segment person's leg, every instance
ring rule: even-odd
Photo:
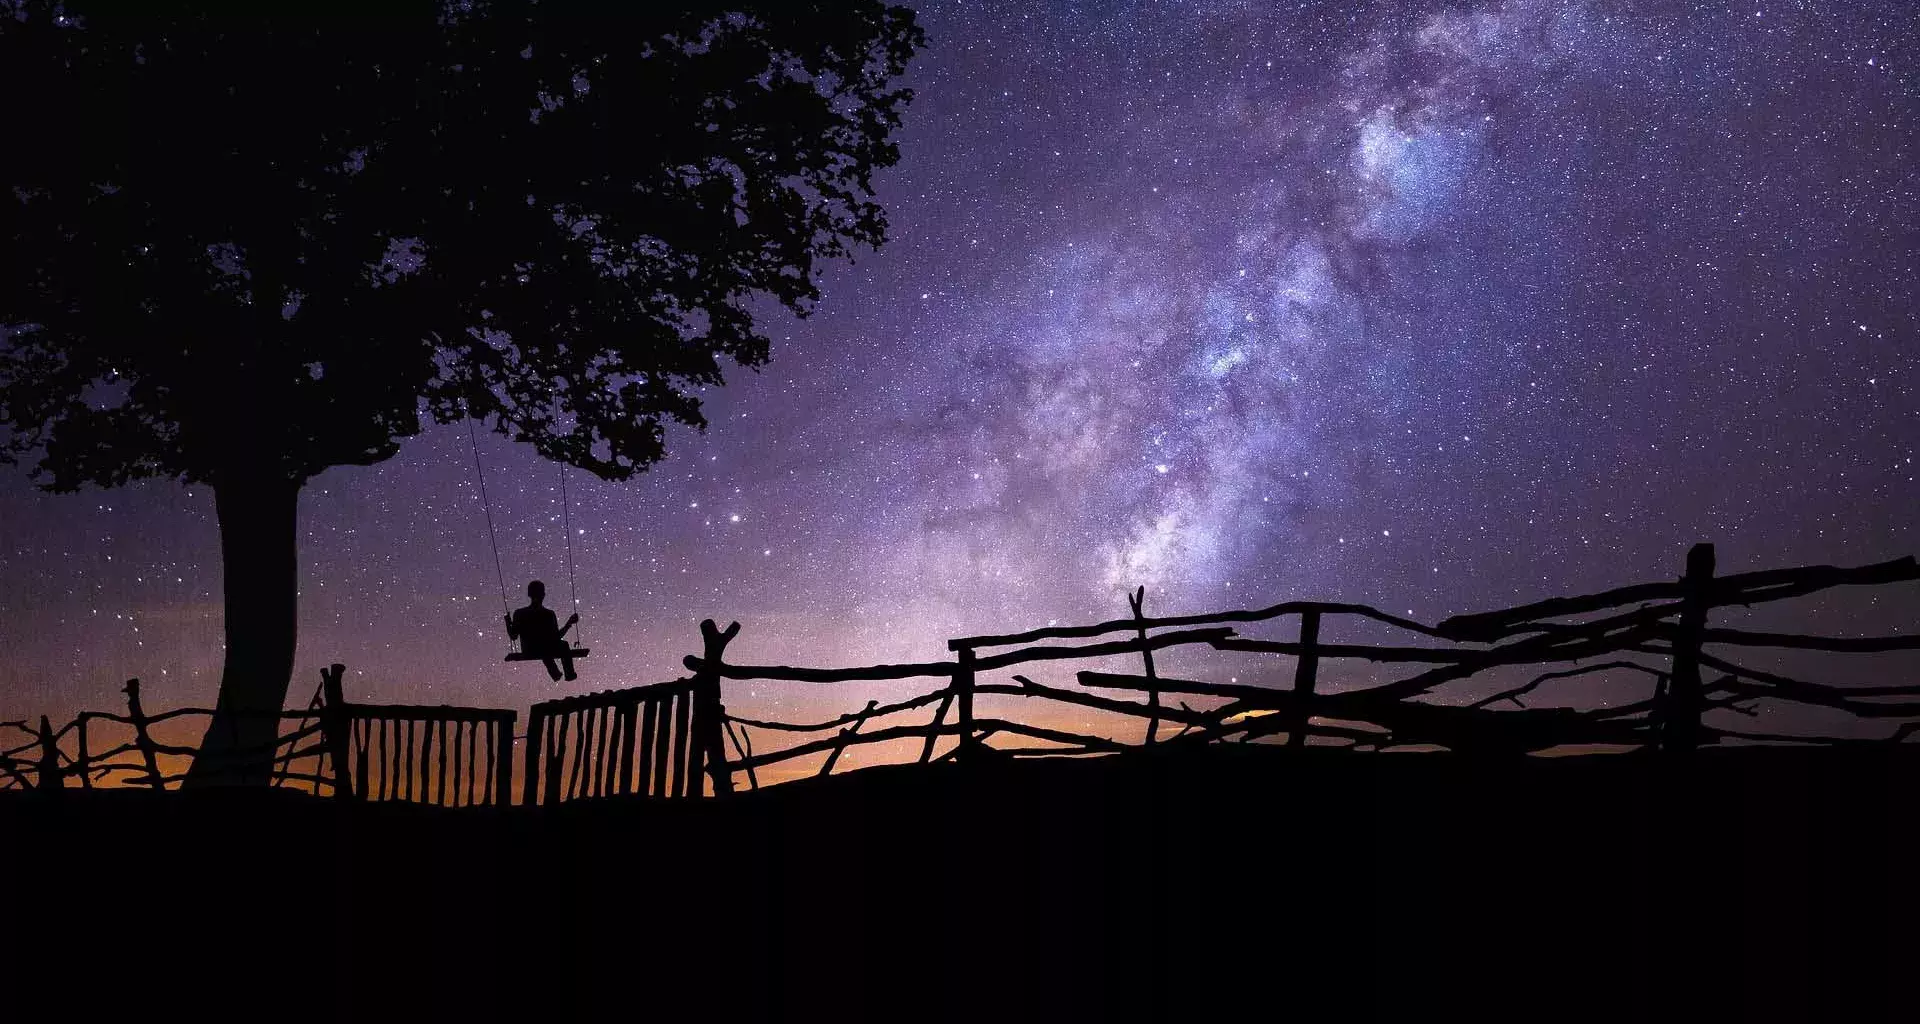
[[[542,662],[552,680],[557,681],[561,680],[562,674],[553,657],[543,657]]]
[[[559,659],[564,668],[564,679],[569,681],[576,680],[577,676],[574,667],[573,660],[569,654],[562,654]]]

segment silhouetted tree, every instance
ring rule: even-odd
[[[227,641],[219,704],[195,777],[265,781],[270,759],[234,755],[273,739],[275,722],[234,712],[274,712],[285,702],[296,641],[296,508],[303,482],[331,466],[379,463],[425,424],[472,416],[549,457],[619,480],[663,455],[663,421],[705,426],[694,390],[721,383],[720,356],[750,367],[767,359],[768,343],[750,308],[770,297],[803,316],[816,298],[816,263],[883,242],[886,224],[870,176],[898,158],[892,137],[910,95],[897,81],[923,38],[911,11],[872,0],[572,4],[395,0],[355,16],[334,4],[243,4],[0,2],[0,94],[7,95],[0,220],[0,459],[37,461],[35,481],[54,492],[160,476],[212,487],[222,536]]]

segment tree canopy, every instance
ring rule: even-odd
[[[0,19],[0,88],[11,98],[0,210],[0,322],[13,330],[0,355],[0,459],[38,455],[37,480],[56,491],[157,476],[211,483],[232,472],[301,481],[331,466],[385,460],[426,421],[476,416],[549,456],[618,480],[659,459],[665,420],[702,425],[697,388],[721,382],[721,356],[748,367],[766,361],[769,343],[749,307],[769,297],[803,315],[815,297],[819,262],[882,242],[886,226],[871,176],[898,158],[891,136],[911,95],[895,81],[922,40],[911,11],[874,2],[613,4],[399,0],[359,14],[335,4],[12,3]]]
[[[378,463],[429,422],[476,417],[547,456],[619,480],[660,459],[666,423],[703,424],[697,390],[721,382],[722,359],[753,367],[769,357],[754,309],[810,310],[821,263],[882,242],[887,228],[872,175],[898,158],[892,138],[911,94],[897,82],[923,38],[911,11],[870,0],[567,4],[514,0],[391,0],[368,12],[350,4],[0,0],[0,95],[8,96],[0,226],[0,462],[32,461],[39,484],[57,491],[161,476],[212,487],[221,528],[227,640],[219,703],[191,777],[264,783],[296,649],[298,490],[328,466]]]

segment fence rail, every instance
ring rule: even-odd
[[[1422,747],[1518,754],[1575,746],[1681,751],[1723,742],[1901,743],[1920,730],[1920,684],[1833,685],[1747,665],[1746,651],[1804,651],[1838,655],[1920,651],[1918,635],[1847,637],[1792,634],[1707,625],[1713,611],[1805,597],[1839,587],[1878,587],[1920,581],[1920,565],[1911,557],[1851,568],[1816,566],[1716,576],[1713,547],[1696,544],[1679,579],[1453,617],[1431,626],[1359,604],[1291,601],[1262,608],[1166,617],[1144,615],[1144,588],[1130,595],[1128,618],[948,640],[949,661],[828,668],[728,663],[724,652],[741,628],[702,622],[702,653],[685,657],[688,679],[542,701],[530,708],[518,802],[535,806],[614,797],[693,798],[730,794],[739,774],[756,790],[765,770],[819,756],[818,775],[831,774],[851,748],[918,741],[918,760],[1111,755],[1145,747],[1179,748],[1224,741],[1335,744],[1358,750]],[[454,806],[506,804],[515,796],[513,710],[348,703],[340,690],[344,666],[332,665],[309,708],[277,715],[296,724],[273,745],[275,784],[300,783],[339,798],[398,800]],[[194,748],[155,739],[152,726],[213,710],[189,707],[148,716],[134,679],[126,684],[127,713],[86,712],[56,731],[48,720],[0,723],[30,739],[0,753],[0,788],[60,789],[72,778],[85,787],[107,780],[165,790],[185,775],[162,764],[194,756]],[[721,701],[726,680],[830,686],[914,679],[934,681],[930,691],[813,722],[782,722],[729,715]],[[1291,688],[1169,677],[1154,655],[1181,649],[1291,658]],[[1892,733],[1873,740],[1728,727],[1727,715],[1755,717],[1763,701],[1845,713],[1862,722],[1894,722]],[[976,711],[976,698],[1015,698],[1142,723],[1140,742]],[[1548,684],[1604,674],[1642,680],[1640,697],[1595,708],[1528,704]],[[1356,688],[1328,689],[1322,668],[1337,661],[1413,667],[1411,674]],[[985,673],[1060,661],[1101,662],[1072,672],[1078,688],[1045,685],[1018,673],[1008,682],[981,679]],[[1348,620],[1413,635],[1415,643],[1324,642],[1326,630]],[[1527,681],[1475,698],[1440,699],[1449,687],[1531,668]],[[1281,637],[1241,635],[1241,627],[1292,624]],[[103,724],[132,730],[122,743],[101,743]],[[755,732],[791,742],[755,753]],[[1112,671],[1109,661],[1140,658],[1139,672]],[[900,722],[898,716],[932,707],[926,721]]]

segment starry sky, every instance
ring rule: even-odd
[[[672,434],[669,458],[636,481],[613,485],[561,470],[494,435],[478,443],[510,598],[537,576],[568,611],[567,517],[588,659],[579,683],[551,684],[536,665],[503,665],[502,602],[466,428],[431,428],[386,464],[328,470],[301,498],[301,639],[291,702],[303,704],[325,663],[345,661],[357,699],[507,705],[679,676],[703,616],[743,622],[735,660],[825,665],[943,658],[945,637],[1125,615],[1124,591],[1145,584],[1149,613],[1183,613],[1309,598],[1360,601],[1421,619],[1678,574],[1691,541],[1716,541],[1723,571],[1890,558],[1920,551],[1920,308],[1913,299],[1920,258],[1920,10],[1908,3],[1745,5],[1518,0],[1490,5],[1195,3],[922,4],[930,46],[915,63],[901,163],[879,179],[893,241],[828,274],[816,316],[778,323],[772,364],[705,395],[710,429]],[[0,475],[0,718],[117,706],[119,682],[140,675],[152,709],[213,700],[221,657],[220,553],[211,492],[162,482],[56,497]],[[727,694],[736,710],[802,714],[861,701],[763,684]],[[1803,612],[1851,628],[1912,628],[1910,593]]]

